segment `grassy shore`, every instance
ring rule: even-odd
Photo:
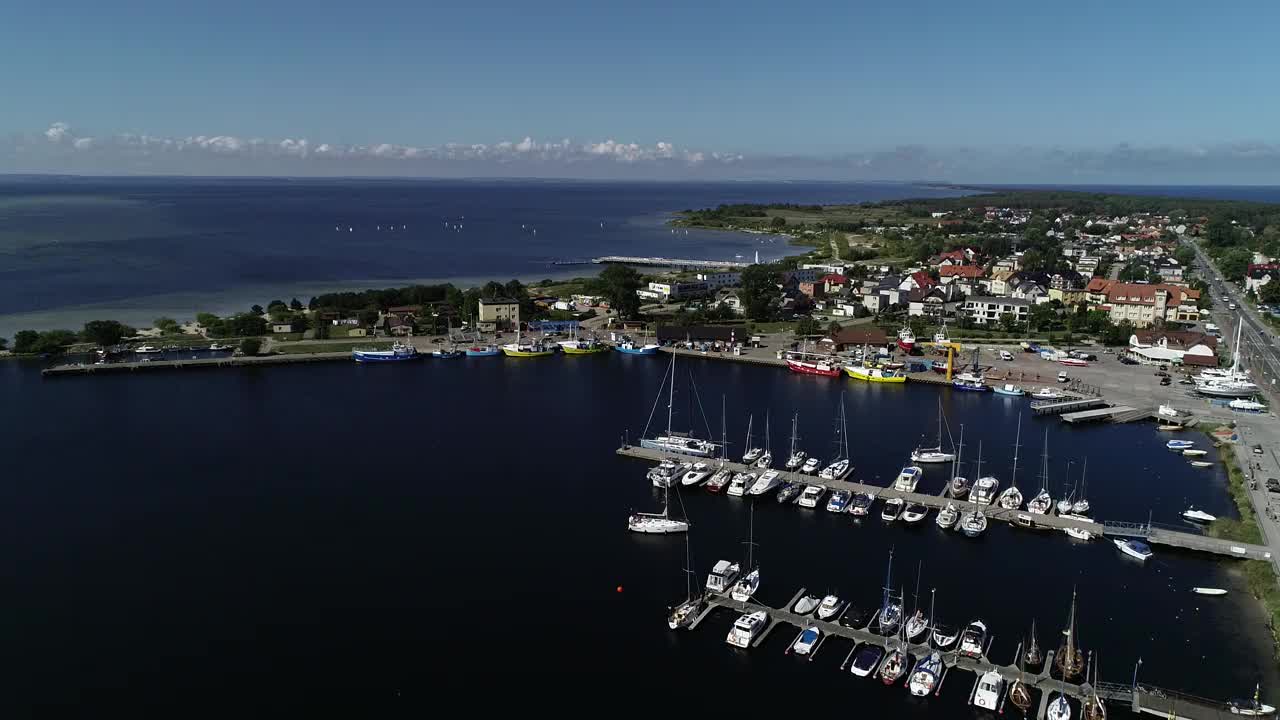
[[[392,341],[354,340],[355,341],[320,342],[294,345],[272,345],[272,354],[296,354],[342,352],[349,352],[355,349],[375,349],[382,350],[389,349],[392,345]]]
[[[1221,460],[1227,471],[1228,477],[1228,490],[1237,508],[1240,519],[1219,518],[1208,526],[1206,533],[1213,537],[1255,544],[1264,544],[1262,534],[1250,500],[1246,477],[1237,462],[1233,451],[1228,448],[1222,448],[1226,451],[1220,454]],[[1276,584],[1273,576],[1272,585]]]

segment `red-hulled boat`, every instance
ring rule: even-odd
[[[910,353],[914,348],[916,341],[915,336],[909,326],[905,326],[898,332],[897,346],[905,352]]]
[[[836,377],[840,375],[841,371],[839,364],[832,358],[804,353],[789,353],[786,358],[787,366],[792,372],[829,377]]]

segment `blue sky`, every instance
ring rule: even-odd
[[[375,147],[416,148],[400,166],[410,171],[470,170],[504,161],[496,145],[531,140],[519,160],[531,159],[545,143],[570,143],[521,167],[537,175],[568,164],[570,155],[608,156],[621,177],[655,159],[670,171],[812,176],[907,170],[987,179],[1072,180],[1032,176],[1031,157],[1061,173],[1079,166],[1121,181],[1162,167],[1157,151],[1174,156],[1178,173],[1195,172],[1194,157],[1216,158],[1200,169],[1214,180],[1280,181],[1275,148],[1280,101],[1274,90],[1280,52],[1274,39],[1280,5],[1272,2],[819,2],[797,3],[423,2],[376,0],[338,5],[293,0],[205,3],[68,1],[10,6],[0,27],[1,136],[0,172],[84,165],[135,172],[146,142],[119,142],[121,134],[177,141],[187,154],[149,163],[153,170],[189,165],[192,172],[233,170],[227,157],[261,140],[245,170],[286,168],[295,154],[269,159],[286,138],[331,147],[326,173],[342,166],[332,148],[364,149],[341,154],[349,170],[363,173]],[[196,158],[190,138],[233,138],[213,160]],[[452,143],[485,145],[487,151],[464,162],[437,149]],[[54,122],[67,124],[54,140],[45,133]],[[1078,162],[1053,165],[1065,152]],[[609,140],[640,152],[616,152]],[[1114,168],[1117,147],[1127,168]],[[1135,148],[1147,164],[1132,166]]]

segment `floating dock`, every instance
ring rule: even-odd
[[[1041,515],[1032,514],[1023,509],[1007,510],[994,504],[984,505],[951,498],[944,492],[937,495],[914,492],[906,493],[887,487],[840,480],[821,479],[816,476],[783,471],[784,479],[809,484],[822,484],[829,489],[871,494],[878,499],[901,498],[908,503],[918,503],[936,511],[953,502],[961,512],[980,510],[992,521],[1000,521],[1034,530],[1074,528],[1087,531],[1094,537],[1141,537],[1154,544],[1231,557],[1262,560],[1271,560],[1271,550],[1265,546],[1236,542],[1145,523],[1105,522],[1067,518],[1049,514]],[[718,463],[717,459],[686,456],[627,444],[619,448],[616,454],[657,463],[669,458]],[[737,472],[761,472],[761,470],[736,462],[725,462],[726,466]]]
[[[1115,416],[1133,412],[1135,409],[1129,406],[1118,405],[1109,407],[1064,413],[1060,416],[1062,420],[1071,424],[1114,419]]]

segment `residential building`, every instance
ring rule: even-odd
[[[825,287],[812,281],[804,281],[798,283],[797,289],[802,294],[806,295],[811,298],[818,299],[825,296]]]
[[[668,300],[676,300],[693,297],[699,297],[708,294],[711,289],[707,282],[700,281],[694,282],[648,282],[648,290],[661,295]]]
[[[829,294],[839,292],[849,283],[845,276],[838,274],[832,273],[819,278],[822,284],[825,292]]]
[[[938,284],[927,272],[920,270],[910,274],[898,285],[898,289],[907,292],[918,289],[928,289]]]
[[[800,269],[785,271],[783,273],[784,284],[806,282],[816,282],[822,275],[829,274],[842,274],[844,271],[844,265],[832,266],[823,266],[817,267],[807,265]],[[740,273],[732,273],[737,275],[740,282]],[[740,283],[732,283],[736,285]]]
[[[1186,287],[1164,284],[1126,283],[1107,281],[1104,309],[1108,310],[1112,322],[1119,323],[1127,320],[1137,327],[1143,328],[1168,321],[1195,322],[1199,320],[1198,300],[1200,296],[1199,292]]]
[[[1172,258],[1163,258],[1155,263],[1154,270],[1159,276],[1161,280],[1167,283],[1181,283],[1184,279],[1184,269],[1182,265]]]
[[[494,297],[496,298],[480,298],[478,308],[478,321],[482,323],[494,323],[496,327],[508,327],[519,321],[519,303],[514,299]]]
[[[980,296],[971,296],[964,301],[964,311],[972,321],[979,325],[998,324],[1004,314],[1012,314],[1021,322],[1025,322],[1029,316],[1029,309],[1033,303],[1027,300],[1008,297]]]
[[[907,296],[908,312],[909,316],[942,317],[954,315],[963,303],[964,296],[960,291],[957,283],[926,289],[919,289],[911,291]]]
[[[802,273],[804,271],[812,271],[813,277],[797,277],[797,280],[817,280],[821,275],[830,274],[843,275],[847,267],[844,263],[810,263],[802,265],[800,269],[789,271],[788,272],[794,274]]]
[[[992,273],[988,287],[990,294],[996,296],[1006,296],[1011,294],[1013,288],[1010,284],[1010,280],[1016,275],[1016,271],[1009,269],[1001,269]]]
[[[1048,292],[1048,300],[1057,300],[1068,306],[1080,304],[1087,302],[1087,291],[1083,288],[1057,288],[1051,287]]]
[[[1202,332],[1151,330],[1137,330],[1129,340],[1128,355],[1146,364],[1160,364],[1171,363],[1202,367],[1217,367],[1217,338]]]
[[[278,334],[294,332],[293,331],[292,321],[285,321],[281,322],[272,322],[271,325],[272,332]]]
[[[741,273],[735,272],[718,272],[714,273],[698,273],[696,276],[697,280],[705,283],[708,288],[715,289],[726,287],[736,286],[741,284]]]
[[[1041,298],[1047,298],[1048,291],[1039,283],[1027,280],[1020,283],[1012,289],[1011,296],[1015,298],[1029,300],[1035,303]]]

